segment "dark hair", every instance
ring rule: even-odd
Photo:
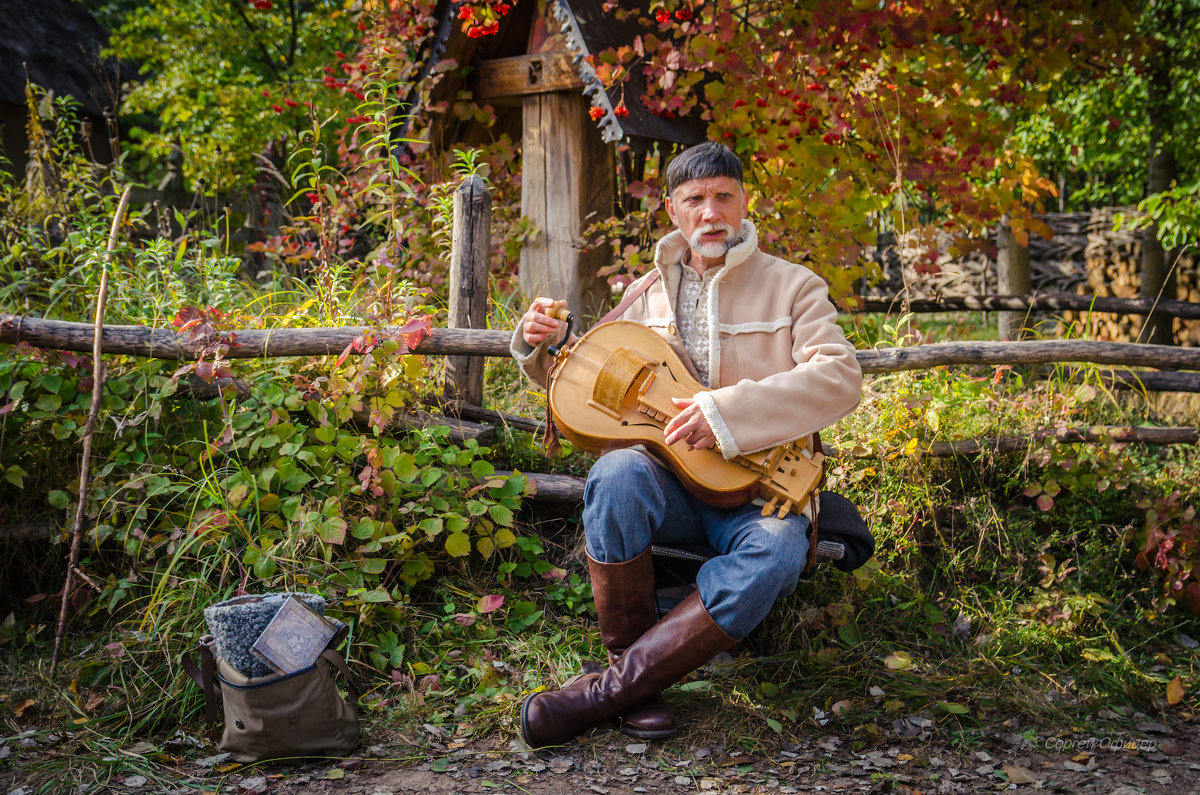
[[[713,141],[707,141],[685,150],[670,161],[665,174],[668,196],[672,195],[676,188],[691,180],[719,177],[729,177],[737,181],[739,185],[743,183],[743,170],[740,160],[726,145]]]

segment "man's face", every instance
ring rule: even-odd
[[[716,259],[724,256],[737,234],[738,229],[747,212],[747,197],[741,185],[732,177],[714,177],[688,181],[679,186],[666,201],[667,214],[679,228],[696,254],[705,259]]]

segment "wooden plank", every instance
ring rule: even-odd
[[[490,242],[491,196],[479,175],[472,175],[454,193],[453,237],[451,253],[448,322],[449,328],[482,329],[486,327],[489,295],[488,288]],[[450,356],[447,360],[446,394],[451,398],[482,406],[484,363],[478,356]]]
[[[584,86],[571,54],[565,50],[555,50],[481,62],[478,67],[474,93],[476,101],[486,101],[504,97],[517,97],[557,91],[579,92]]]
[[[17,542],[32,540],[42,540],[54,537],[59,531],[59,526],[53,523],[43,522],[44,523],[20,524],[10,524],[0,525],[0,541]]]
[[[548,93],[524,98],[523,108],[522,212],[536,224],[541,233],[522,249],[519,276],[520,286],[527,296],[545,295],[565,300],[572,311],[586,318],[597,318],[608,304],[611,292],[595,272],[608,261],[604,249],[587,250],[582,234],[590,223],[612,211],[614,167],[612,146],[604,143],[598,130],[587,114],[588,100],[580,94]]]

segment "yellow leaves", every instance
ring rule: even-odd
[[[883,661],[886,667],[890,670],[907,670],[913,666],[913,661],[909,653],[905,651],[897,651],[885,657]]]
[[[19,718],[23,716],[28,710],[36,705],[36,699],[28,698],[12,705],[11,710],[14,717]]]
[[[1175,705],[1181,703],[1185,694],[1185,690],[1181,678],[1177,676],[1167,685],[1166,692],[1168,704]]]

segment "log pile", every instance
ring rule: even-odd
[[[1038,294],[1065,293],[1102,297],[1139,298],[1141,248],[1139,233],[1129,229],[1136,212],[1131,208],[1114,207],[1075,213],[1050,214],[1038,217],[1055,232],[1050,240],[1031,234],[1030,251],[1033,290]],[[948,252],[955,241],[951,237],[939,238],[938,247],[941,252],[935,273],[922,273],[914,264],[915,257],[907,256],[905,242],[889,234],[879,236],[878,245],[866,251],[880,266],[884,279],[863,292],[873,296],[907,294],[910,300],[960,298],[996,294],[995,234],[990,236],[987,249],[956,258]],[[1052,313],[1031,313],[1030,325],[1049,320],[1058,336],[1129,342],[1137,341],[1145,321],[1144,316],[1091,312],[1068,311]],[[1185,250],[1174,264],[1175,291],[1161,298],[1200,303],[1200,256],[1193,250]],[[1187,347],[1200,347],[1200,320],[1175,318],[1173,322],[1176,344]],[[1114,229],[1117,214],[1126,216],[1120,231]]]
[[[1135,214],[1128,208],[1106,208],[1093,211],[1088,227],[1088,243],[1085,254],[1086,283],[1077,286],[1075,290],[1078,294],[1135,298],[1139,296],[1142,246],[1139,233],[1129,230],[1129,219]],[[1092,339],[1118,341],[1136,341],[1145,323],[1143,316],[1102,313],[1067,313],[1063,316],[1065,327],[1071,329],[1073,336],[1085,335]],[[1174,264],[1175,290],[1162,298],[1200,303],[1200,277],[1197,273],[1197,255],[1189,250],[1180,254]],[[1200,320],[1174,318],[1173,327],[1176,344],[1186,347],[1200,347]],[[1116,216],[1122,212],[1126,218],[1120,230],[1114,229]]]
[[[995,255],[995,236],[993,231],[984,249],[962,256],[952,256],[949,251],[957,241],[951,236],[940,233],[938,241],[939,256],[935,273],[923,273],[911,261],[915,258],[906,256],[905,245],[890,234],[880,235],[877,245],[865,252],[880,265],[884,280],[870,287],[869,295],[894,295],[906,290],[912,300],[968,297],[995,294],[997,282]],[[1030,237],[1030,253],[1033,287],[1036,292],[1075,292],[1087,283],[1085,257],[1091,212],[1037,216],[1054,230],[1053,238],[1048,241],[1035,234]]]

